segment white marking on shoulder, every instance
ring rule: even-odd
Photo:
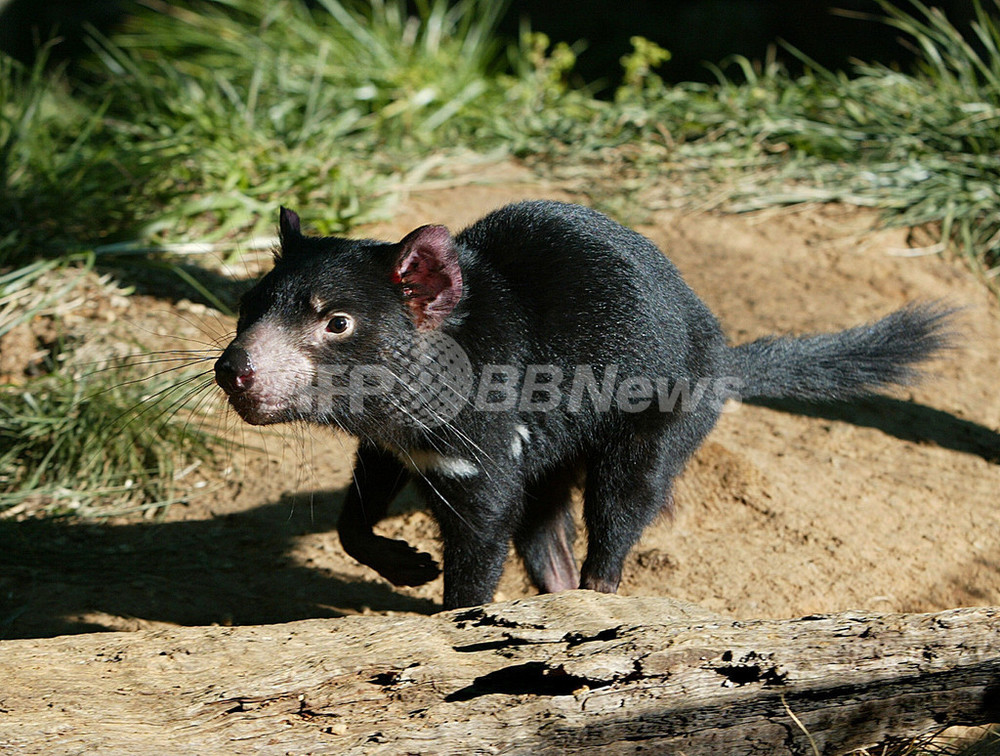
[[[519,460],[523,451],[523,445],[530,440],[530,431],[526,426],[522,425],[515,426],[515,434],[512,439],[511,444],[511,451],[515,460]]]
[[[459,457],[444,455],[434,451],[424,450],[412,450],[407,453],[400,453],[399,457],[405,465],[422,473],[434,472],[452,478],[467,478],[476,476],[479,472],[479,468],[469,460]]]
[[[530,439],[531,435],[529,429],[523,425],[519,425],[515,427],[515,434],[512,439],[511,444],[511,451],[515,460],[519,460],[522,454],[524,446]]]

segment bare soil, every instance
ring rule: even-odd
[[[915,612],[1000,603],[1000,393],[996,390],[1000,318],[996,300],[960,261],[914,250],[905,230],[876,230],[877,215],[853,207],[825,206],[737,215],[652,211],[640,229],[662,248],[720,319],[734,343],[771,333],[833,330],[871,320],[914,300],[940,300],[962,307],[960,346],[931,366],[929,378],[917,387],[848,407],[742,406],[724,415],[679,482],[676,517],[651,526],[629,559],[621,594],[673,596],[734,617],[788,617],[845,610]],[[187,499],[152,518],[136,514],[103,520],[45,519],[19,514],[0,521],[0,639],[172,625],[257,624],[370,612],[435,612],[440,606],[441,580],[411,590],[393,587],[343,554],[333,529],[350,471],[354,441],[321,428],[253,429],[240,425],[216,393],[210,401],[224,417],[231,447],[179,480]],[[128,335],[162,333],[152,341],[223,343],[234,322],[200,305],[145,296],[121,297],[109,283],[94,283],[81,305],[61,314],[58,326],[86,334],[86,343],[120,350]],[[365,235],[396,238],[422,223],[443,223],[456,230],[508,201],[531,197],[574,198],[515,167],[484,170],[478,182],[422,187],[403,200],[392,221],[364,230]],[[380,531],[440,556],[434,522],[407,490]],[[0,342],[0,363],[6,380],[19,380],[40,357],[37,323]],[[519,562],[512,555],[496,598],[509,599],[533,592]]]

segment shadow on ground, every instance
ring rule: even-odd
[[[959,418],[947,412],[912,402],[883,396],[874,396],[867,399],[850,402],[811,403],[792,400],[774,400],[768,399],[750,400],[746,403],[797,415],[850,423],[856,426],[874,428],[899,439],[919,443],[931,443],[947,449],[981,457],[992,464],[1000,463],[1000,434],[980,424]]]
[[[0,639],[38,637],[108,630],[94,617],[136,618],[136,628],[149,621],[191,625],[267,624],[322,617],[333,617],[364,610],[431,613],[441,608],[432,602],[403,595],[381,580],[338,575],[314,565],[300,564],[289,558],[295,539],[308,534],[331,531],[330,549],[339,549],[334,529],[343,493],[307,492],[285,497],[256,509],[206,520],[119,525],[71,520],[0,521]]]

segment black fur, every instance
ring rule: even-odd
[[[217,376],[235,408],[251,423],[268,423],[299,419],[343,427],[361,438],[353,485],[347,495],[339,530],[346,551],[396,584],[420,584],[438,574],[434,561],[405,544],[375,535],[372,530],[404,482],[415,479],[440,525],[444,546],[444,603],[448,608],[491,601],[511,541],[540,591],[579,587],[616,591],[625,557],[651,519],[670,504],[673,480],[714,425],[726,396],[844,400],[914,379],[916,365],[946,346],[947,311],[928,305],[907,307],[871,325],[818,336],[766,338],[731,349],[712,313],[684,282],[675,267],[649,240],[589,208],[539,200],[496,210],[452,239],[441,227],[423,227],[398,244],[301,236],[296,214],[281,211],[282,249],[274,268],[244,299],[237,336],[217,364]],[[425,422],[371,365],[387,368],[395,378],[419,369],[420,360],[438,357],[431,339],[445,333],[468,354],[474,380],[468,403],[445,422]],[[519,386],[534,366],[545,366],[553,383],[536,380],[539,390],[522,404],[498,410],[505,389],[480,392],[486,366],[512,367],[509,386]],[[584,480],[588,555],[578,575],[572,552],[571,488]],[[323,393],[330,364],[341,381],[346,370],[368,371],[362,412],[340,386],[327,400]],[[605,385],[618,390],[630,378],[633,391],[599,395]],[[572,400],[575,379],[593,389]],[[553,386],[562,390],[562,401],[546,408]],[[354,325],[349,335],[338,334],[347,315]],[[284,356],[271,362],[276,343]]]

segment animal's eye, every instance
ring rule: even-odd
[[[325,331],[335,336],[343,338],[352,334],[355,327],[355,323],[354,319],[351,315],[344,313],[336,313],[329,320]]]

